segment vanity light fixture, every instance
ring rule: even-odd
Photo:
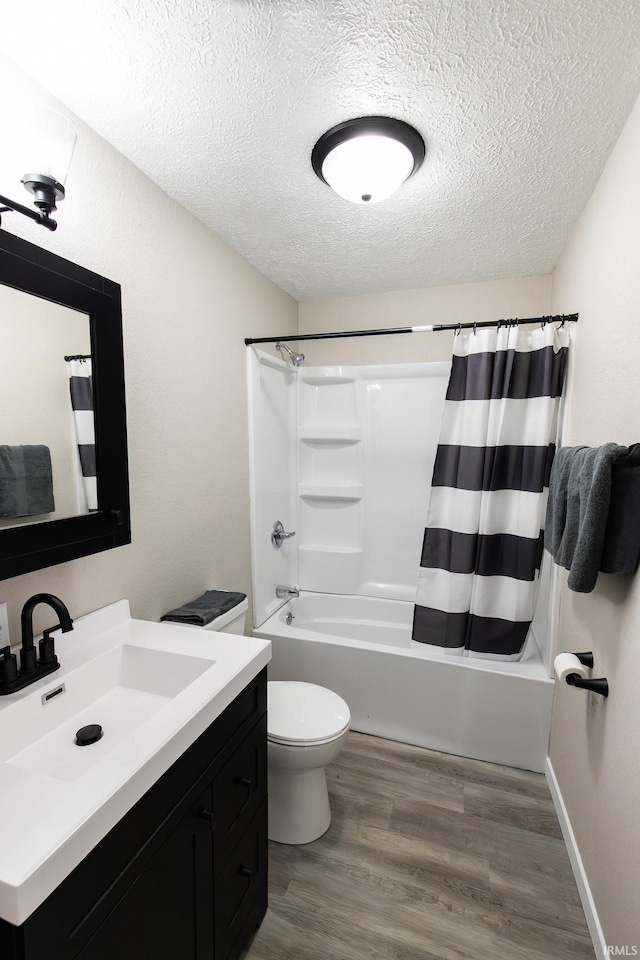
[[[35,210],[0,194],[0,214],[13,211],[28,217],[52,231],[56,230],[58,223],[49,216],[57,209],[56,203],[65,197],[65,184],[77,137],[75,129],[69,120],[51,108],[41,105],[28,105],[15,110],[15,121],[11,124],[13,145],[8,151],[13,169],[30,171],[22,174],[21,181],[27,191],[33,195]]]
[[[418,131],[404,121],[382,116],[368,116],[354,119],[338,124],[323,134],[314,146],[311,157],[312,166],[318,177],[334,189],[341,197],[354,203],[375,203],[391,195],[420,168],[425,156],[425,143]]]

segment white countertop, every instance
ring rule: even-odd
[[[23,923],[174,762],[223,711],[271,659],[270,641],[164,623],[131,620],[128,601],[123,600],[75,621],[72,633],[55,635],[56,651],[62,668],[16,694],[0,697],[0,822],[4,826],[0,843],[0,917],[16,925]],[[149,656],[138,648],[200,659],[200,671],[180,692],[157,698],[151,715],[112,738],[107,737],[87,748],[74,747],[71,769],[51,760],[39,770],[40,744],[29,741],[29,730],[46,718],[46,740],[56,737],[57,715],[69,710],[70,699],[83,682],[83,673],[100,657],[125,643],[135,658]],[[43,706],[40,697],[64,683],[68,691]],[[98,708],[95,715],[82,722],[101,722]]]

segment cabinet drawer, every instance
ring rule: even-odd
[[[252,726],[256,719],[266,712],[266,667],[226,709],[216,723],[216,732],[222,743],[227,743],[233,735],[244,726],[246,730]]]
[[[215,922],[215,960],[226,960],[242,930],[259,893],[264,889],[267,873],[267,805],[265,800],[214,882]]]
[[[262,802],[266,794],[267,745],[266,716],[263,716],[235,753],[227,762],[213,782],[213,802],[216,857],[216,870],[222,869],[229,855]]]

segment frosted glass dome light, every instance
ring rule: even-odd
[[[318,140],[312,153],[312,166],[317,175],[339,195],[350,202],[364,204],[377,202],[391,195],[420,167],[425,155],[424,141],[415,129],[402,121],[384,117],[367,117],[347,121],[331,129]]]

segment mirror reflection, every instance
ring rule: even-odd
[[[0,284],[0,327],[3,349],[0,359],[0,528],[85,514],[97,508],[96,491],[93,398],[91,362],[90,323],[88,315]]]

